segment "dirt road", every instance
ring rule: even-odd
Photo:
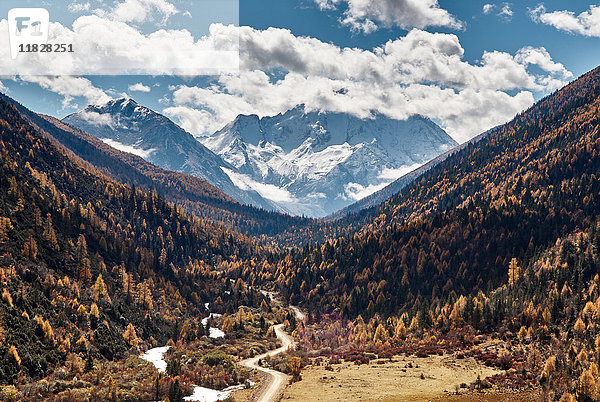
[[[274,325],[275,334],[282,344],[282,346],[278,348],[257,356],[242,361],[238,364],[251,369],[255,369],[265,374],[265,378],[264,383],[259,388],[253,399],[260,402],[270,402],[277,401],[283,392],[287,383],[289,382],[289,376],[276,370],[259,366],[257,363],[259,359],[265,359],[267,355],[272,356],[285,352],[294,342],[293,338],[283,330],[283,324]],[[296,307],[290,306],[294,312],[299,321],[304,321],[305,315]]]

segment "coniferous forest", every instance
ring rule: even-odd
[[[399,355],[422,357],[450,352],[469,357],[504,373],[473,381],[472,392],[488,389],[533,389],[548,400],[597,400],[600,396],[598,370],[600,351],[600,69],[596,69],[547,97],[475,143],[469,144],[426,172],[383,204],[331,221],[292,217],[242,205],[203,180],[154,167],[140,158],[113,149],[84,132],[52,118],[35,114],[6,96],[0,102],[0,314],[0,400],[179,400],[197,385],[220,389],[249,382],[254,374],[236,363],[278,346],[273,324],[280,323],[299,340],[300,347],[285,360],[267,359],[265,363],[301,380],[301,369],[316,358],[362,364]],[[145,350],[170,345],[164,374],[139,357]],[[296,305],[308,313],[305,321],[298,320],[284,305]],[[504,343],[502,350],[482,351],[491,339]]]

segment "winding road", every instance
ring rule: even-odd
[[[263,373],[265,378],[264,382],[253,396],[252,400],[262,402],[273,402],[278,400],[290,378],[289,376],[281,372],[269,368],[258,366],[258,360],[264,359],[268,356],[274,356],[284,352],[291,346],[294,345],[294,340],[283,328],[284,324],[279,324],[274,326],[275,334],[282,344],[282,346],[278,348],[254,357],[240,361],[240,365],[251,369],[255,369]],[[290,306],[299,321],[304,321],[306,315],[294,306]]]

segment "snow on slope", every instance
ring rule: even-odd
[[[242,115],[213,135],[201,139],[202,143],[236,168],[237,172],[225,171],[238,187],[255,190],[263,197],[275,202],[280,208],[293,214],[321,217],[338,210],[384,187],[403,175],[455,146],[456,142],[431,120],[415,115],[404,122],[376,114],[372,119],[361,119],[342,113],[305,112],[304,107],[299,106],[283,114],[261,118],[255,115]]]
[[[268,209],[277,209],[272,203],[264,199],[255,190],[244,191],[233,184],[221,168],[235,169],[235,168],[201,144],[191,135],[166,117],[138,104],[132,99],[120,98],[98,106],[88,106],[83,110],[65,117],[63,121],[90,133],[109,145],[123,151],[135,154],[160,167],[192,175],[207,181],[242,203],[251,204]]]

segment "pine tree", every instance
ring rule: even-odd
[[[35,240],[32,235],[31,233],[25,242],[22,251],[23,256],[28,259],[34,261],[37,259],[37,255],[38,251],[37,244]]]
[[[85,372],[89,372],[93,370],[94,364],[92,355],[89,351],[88,353],[85,365]]]
[[[93,287],[95,293],[98,298],[101,298],[107,295],[107,289],[105,283],[103,279],[102,274],[99,274],[97,278]]]
[[[137,347],[139,343],[140,342],[138,337],[137,336],[135,329],[132,323],[129,323],[123,335],[124,339],[132,346]]]
[[[183,392],[181,389],[178,379],[174,379],[176,380],[171,384],[169,391],[169,395],[168,397],[170,402],[182,402],[184,401]]]
[[[509,283],[512,287],[518,281],[520,274],[520,268],[516,259],[517,258],[512,258],[509,264],[508,275],[509,279]]]

